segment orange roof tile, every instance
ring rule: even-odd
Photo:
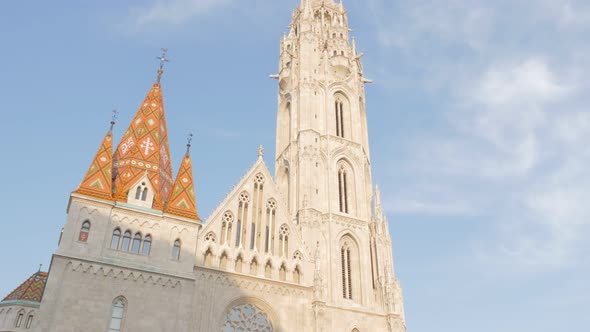
[[[79,186],[79,188],[73,192],[98,198],[112,200],[112,184],[113,146],[112,127],[104,138],[100,147],[95,156],[85,177]]]
[[[197,211],[193,177],[192,162],[188,150],[181,164],[174,186],[172,194],[164,212],[196,220],[200,220]]]
[[[152,87],[121,140],[115,153],[114,162],[115,184],[115,193],[114,197],[117,201],[126,202],[128,191],[146,172],[155,191],[153,209],[162,210],[170,195],[173,181],[163,99],[160,83],[156,83]]]
[[[36,302],[40,303],[44,293],[46,282],[47,284],[48,273],[44,272],[37,272],[30,277],[12,292],[2,300],[2,302],[15,301],[23,301]]]

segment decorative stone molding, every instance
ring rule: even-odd
[[[94,275],[99,277],[117,279],[135,282],[141,282],[145,284],[150,284],[165,287],[175,288],[181,285],[180,280],[176,280],[172,278],[159,276],[155,274],[148,273],[141,271],[133,271],[125,269],[107,266],[96,266],[91,264],[69,260],[66,267],[75,272]]]

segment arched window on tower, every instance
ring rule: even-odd
[[[341,164],[338,170],[338,178],[339,200],[339,211],[343,213],[349,213],[349,199],[348,194],[349,190],[348,189],[349,175],[345,166]]]
[[[360,286],[360,277],[358,261],[358,247],[352,237],[346,234],[340,241],[340,257],[342,288],[342,295],[344,299],[351,300],[355,300],[357,299]]]
[[[276,208],[277,204],[274,199],[267,200],[267,213],[266,217],[265,238],[265,253],[269,253],[274,254],[274,234],[276,227]]]
[[[109,328],[108,332],[118,332],[122,331],[126,306],[126,301],[122,298],[117,298],[113,303]]]
[[[120,229],[116,228],[113,232],[111,244],[111,249],[118,250],[119,248],[121,236],[121,232]]]
[[[178,260],[180,259],[181,247],[181,242],[178,238],[174,243],[172,253],[172,259],[174,260]]]
[[[29,314],[29,315],[26,322],[25,327],[26,329],[30,329],[32,325],[32,323],[34,316],[31,314]]]
[[[79,235],[79,241],[82,242],[87,242],[88,239],[91,226],[90,222],[87,219],[82,225]]]
[[[337,96],[336,98],[334,108],[335,106],[336,134],[339,137],[345,138],[345,124],[344,103],[341,96]]]

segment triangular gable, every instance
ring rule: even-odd
[[[282,197],[272,176],[261,157],[256,162],[208,218],[203,229],[200,233],[201,241],[208,248],[215,243],[215,247],[222,251],[227,251],[231,249],[235,256],[240,255],[251,257],[256,257],[259,265],[273,256],[272,262],[294,259],[296,251],[299,258],[301,255],[309,257],[309,252],[305,248],[299,228],[292,220]],[[288,244],[287,252],[283,252],[280,243],[282,234],[287,234]],[[242,231],[238,242],[237,228]],[[262,191],[256,188],[257,184],[262,185]],[[255,249],[251,249],[253,241]],[[255,228],[254,237],[251,235]]]

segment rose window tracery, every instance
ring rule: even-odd
[[[247,194],[249,193],[243,192],[242,192],[239,197],[240,201],[244,203],[248,203],[250,199],[249,195]]]
[[[228,224],[233,222],[233,214],[231,212],[227,212],[223,214],[222,220],[224,224]]]
[[[273,332],[273,327],[267,314],[255,305],[249,304],[234,306],[224,317],[223,322],[223,332]]]
[[[261,185],[264,184],[265,180],[263,175],[261,174],[257,174],[255,177],[255,182]]]

